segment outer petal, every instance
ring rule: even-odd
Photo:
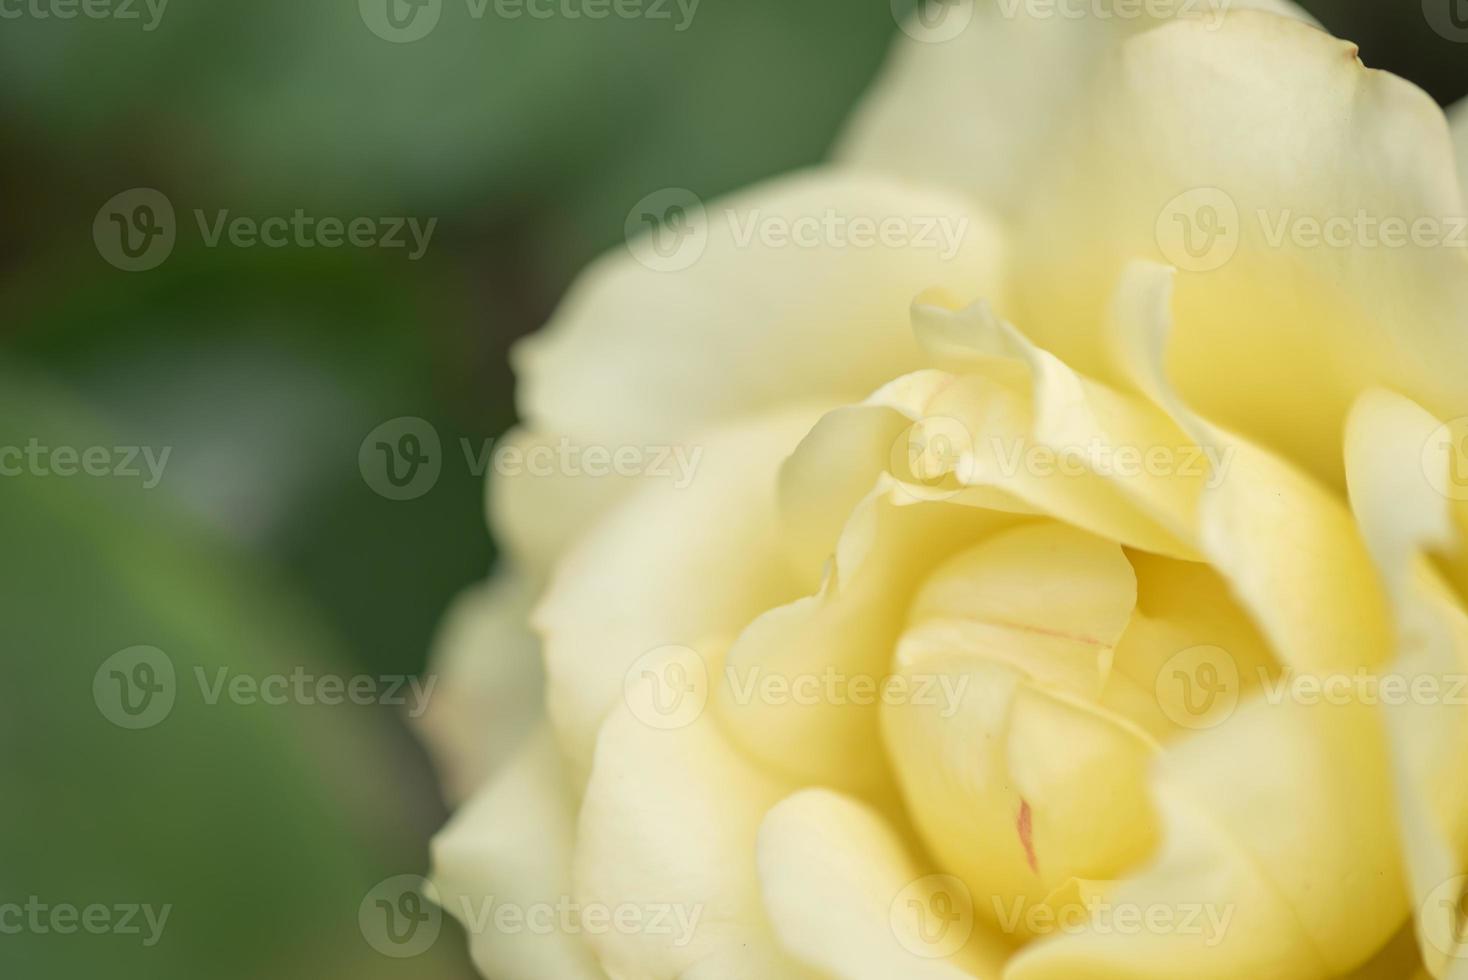
[[[642,482],[682,485],[699,460],[697,447],[686,442],[663,446],[586,444],[561,435],[516,428],[495,445],[496,471],[488,483],[488,508],[491,527],[500,546],[538,582],[543,582],[560,556],[584,535],[610,508]],[[593,446],[611,453],[633,452],[638,472],[631,476],[613,471],[600,475],[589,474],[577,463],[575,472],[561,460],[567,449],[580,454]]]
[[[463,800],[504,762],[542,715],[543,681],[539,643],[529,629],[528,620],[534,589],[521,574],[502,572],[491,582],[473,587],[458,598],[447,615],[430,661],[429,676],[438,680],[419,725],[435,757],[447,795],[453,801]]]
[[[965,977],[998,978],[1009,948],[974,918],[969,895],[943,894],[947,908],[926,906],[922,886],[930,881],[941,887],[941,876],[927,874],[911,853],[909,846],[878,813],[858,802],[825,790],[810,788],[784,800],[767,814],[759,833],[759,873],[766,905],[780,942],[796,956],[836,980],[883,980],[899,977],[915,980],[960,980]],[[916,916],[936,918],[940,913],[948,916],[939,929],[921,932]]]
[[[609,974],[625,980],[669,980],[684,976],[805,978],[808,974],[778,948],[761,905],[755,866],[756,833],[764,813],[790,789],[749,762],[725,741],[712,717],[706,713],[681,729],[659,730],[644,723],[649,702],[639,699],[648,692],[642,689],[609,717],[598,740],[595,763],[582,806],[574,872],[576,896],[585,904],[671,909],[678,928],[667,932],[613,930],[590,938]]]
[[[1339,486],[1342,475],[1338,446],[1345,415],[1356,394],[1377,383],[1409,393],[1445,418],[1468,413],[1468,382],[1459,366],[1468,361],[1468,247],[1431,246],[1385,231],[1381,221],[1430,222],[1448,243],[1468,238],[1450,141],[1442,113],[1426,94],[1394,76],[1364,69],[1353,46],[1290,19],[1238,10],[1215,29],[1200,21],[1178,21],[1130,39],[1102,73],[1066,147],[1036,179],[1046,191],[1030,200],[1016,247],[1019,282],[1018,321],[1042,345],[1075,367],[1108,381],[1118,375],[1098,326],[1122,269],[1135,258],[1158,258],[1189,269],[1178,277],[1170,374],[1186,403],[1214,420],[1301,464],[1328,484]],[[1297,222],[1300,218],[1335,223],[1314,240]]]
[[[915,17],[898,38],[883,73],[853,117],[836,150],[838,161],[931,181],[969,193],[998,215],[1013,214],[1029,198],[1045,192],[1033,179],[1037,165],[1054,150],[1055,141],[1077,106],[1077,94],[1089,91],[1104,57],[1127,37],[1165,22],[1147,15],[1163,4],[1131,4],[1129,16],[1104,9],[1114,16],[1064,16],[1059,8],[1008,0],[960,0],[945,5],[938,29],[925,29]],[[1309,20],[1291,2],[1235,2],[1231,6],[1268,9]],[[1204,1],[1179,0],[1174,9],[1211,18],[1218,16]]]
[[[469,933],[472,956],[479,970],[487,977],[551,977],[586,980],[604,976],[573,921],[571,930],[560,928],[561,916],[554,917],[555,929],[498,930],[493,926],[496,907],[568,907],[571,903],[571,854],[576,810],[551,732],[543,727],[523,745],[512,762],[443,829],[433,842],[434,881],[444,907],[462,921]]]
[[[1440,491],[1449,485],[1449,455],[1458,447],[1443,444],[1439,422],[1415,403],[1393,393],[1375,390],[1362,397],[1351,417],[1346,443],[1351,498],[1392,598],[1396,621],[1398,655],[1390,670],[1410,691],[1420,684],[1428,694],[1382,702],[1395,756],[1397,797],[1423,955],[1434,976],[1468,977],[1468,945],[1462,941],[1460,904],[1468,887],[1468,786],[1461,777],[1468,760],[1468,718],[1462,706],[1463,679],[1468,677],[1468,615],[1426,559],[1430,550],[1464,547],[1451,513],[1455,502]]]
[[[550,716],[573,763],[585,769],[602,720],[622,695],[625,676],[639,658],[671,644],[700,650],[709,639],[731,635],[761,611],[790,600],[812,586],[782,572],[785,566],[776,517],[775,489],[779,465],[820,413],[801,413],[754,421],[693,440],[705,450],[695,481],[686,488],[650,483],[620,504],[566,557],[532,618],[544,641]]]
[[[942,286],[970,299],[999,293],[999,246],[995,229],[959,197],[919,190],[895,181],[820,170],[769,183],[708,206],[703,254],[686,269],[658,272],[620,250],[603,257],[579,281],[550,325],[515,349],[522,416],[534,427],[579,439],[623,442],[670,441],[700,429],[800,400],[856,401],[893,376],[921,367],[922,355],[911,335],[906,312],[913,295],[930,286]],[[816,231],[814,244],[767,245],[762,230],[795,221],[824,222],[828,215],[837,220],[895,221],[903,232],[898,244],[859,244],[845,232]]]

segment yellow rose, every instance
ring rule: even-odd
[[[496,583],[463,600],[440,644],[446,690],[426,722],[452,794],[466,801],[434,846],[436,896],[467,925],[476,962],[488,977],[743,978],[1465,977],[1463,876],[1468,867],[1468,421],[1468,233],[1449,125],[1429,98],[1283,7],[1224,12],[1193,2],[1052,4],[947,4],[912,21],[830,165],[704,205],[672,195],[647,202],[653,231],[588,269],[548,328],[516,350],[523,427],[502,450],[489,510],[508,557]]]

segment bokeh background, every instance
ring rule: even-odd
[[[401,707],[204,703],[191,683],[195,668],[234,674],[415,675],[423,671],[435,625],[455,593],[487,574],[495,552],[482,522],[482,479],[461,449],[480,451],[514,421],[507,346],[543,323],[579,267],[621,242],[629,208],[655,189],[683,186],[706,198],[823,157],[846,111],[872,78],[896,29],[887,0],[703,0],[692,11],[668,3],[669,19],[534,18],[470,17],[470,0],[444,0],[439,26],[415,43],[393,43],[374,33],[356,0],[171,0],[156,19],[143,0],[126,0],[138,19],[40,18],[68,0],[0,0],[0,447],[172,447],[163,477],[0,475],[0,903],[172,905],[161,940],[149,948],[135,935],[0,934],[0,976],[8,978],[470,978],[473,973],[453,925],[424,953],[405,960],[378,954],[358,927],[358,906],[379,881],[427,867],[427,838],[446,816],[438,787]],[[1305,4],[1332,32],[1360,43],[1364,61],[1411,78],[1445,104],[1468,92],[1468,48],[1429,27],[1433,3],[1468,23],[1464,0],[1314,0]],[[208,246],[194,224],[194,213],[438,219],[426,254],[414,262],[405,249]],[[139,644],[159,648],[178,669],[181,695],[165,721],[140,731],[115,726],[93,700],[93,678],[110,655]],[[131,273],[112,266],[93,241],[93,221],[107,200],[137,187],[159,190],[178,212],[177,244],[157,268]],[[390,500],[364,480],[358,449],[373,429],[403,415],[427,419],[443,441],[440,478],[414,500]]]

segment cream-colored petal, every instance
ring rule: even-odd
[[[571,859],[576,809],[551,731],[544,726],[522,744],[511,763],[454,816],[433,842],[433,879],[441,902],[467,929],[474,962],[485,977],[551,977],[581,980],[605,977],[577,925],[571,891]],[[495,926],[499,908],[519,909],[520,917],[505,928]],[[572,908],[570,917],[558,910]]]
[[[704,452],[695,479],[686,489],[669,484],[646,484],[615,508],[564,558],[532,619],[544,642],[550,716],[572,761],[584,771],[601,721],[622,697],[625,676],[641,657],[672,644],[699,650],[711,638],[733,634],[761,612],[815,588],[787,573],[775,509],[778,466],[820,414],[798,412],[712,432],[691,441]]]
[[[1102,699],[1105,706],[1142,727],[1161,742],[1222,723],[1241,702],[1267,682],[1276,681],[1280,670],[1265,639],[1229,591],[1228,582],[1206,564],[1183,562],[1131,550],[1127,554],[1137,578],[1137,607],[1118,645]]]
[[[583,275],[547,328],[523,342],[514,352],[522,417],[535,429],[614,444],[676,441],[694,431],[802,400],[856,401],[893,376],[923,366],[906,317],[911,299],[921,290],[939,285],[970,299],[1000,295],[1000,245],[995,227],[961,198],[882,178],[819,169],[773,181],[706,205],[705,241],[693,264],[671,271],[648,267],[621,248],[603,257]],[[770,229],[793,236],[788,244],[770,236]],[[857,222],[877,223],[878,233],[862,230]]]
[[[1395,612],[1397,656],[1389,670],[1407,689],[1423,693],[1382,701],[1394,755],[1397,798],[1424,959],[1435,977],[1468,975],[1468,947],[1462,941],[1460,899],[1468,883],[1468,786],[1461,777],[1468,760],[1468,717],[1461,706],[1468,689],[1468,615],[1426,559],[1429,551],[1453,547],[1456,533],[1448,495],[1450,455],[1457,448],[1441,439],[1439,421],[1414,402],[1392,392],[1374,391],[1362,396],[1351,416],[1346,443],[1348,478],[1353,504],[1382,573]]]
[[[1123,268],[1133,259],[1156,259],[1180,266],[1169,371],[1184,401],[1212,420],[1290,458],[1333,487],[1342,483],[1339,441],[1346,412],[1357,393],[1375,384],[1405,391],[1445,418],[1468,413],[1468,385],[1459,366],[1468,361],[1468,246],[1462,199],[1443,113],[1426,94],[1392,75],[1363,68],[1352,45],[1289,19],[1237,10],[1217,25],[1182,19],[1129,39],[1096,78],[1068,141],[1033,178],[1045,191],[1030,198],[1016,245],[1019,298],[1014,316],[1037,342],[1074,367],[1106,381],[1122,377],[1098,328]],[[1432,223],[1446,243],[1434,247],[1380,222]],[[1296,219],[1333,223],[1313,236]]]
[[[1195,557],[1197,499],[1212,475],[1212,461],[1175,423],[1146,400],[1123,395],[1075,372],[994,314],[984,301],[959,311],[921,300],[913,308],[918,337],[936,353],[967,363],[979,376],[968,375],[936,392],[924,408],[930,415],[955,417],[972,432],[973,461],[962,477],[966,483],[992,485],[1056,516],[1129,545],[1179,557]],[[1021,369],[1018,377],[994,376],[998,366]]]
[[[821,592],[762,614],[741,633],[730,651],[718,687],[716,704],[730,737],[766,765],[799,780],[870,795],[885,793],[892,786],[880,735],[879,704],[909,601],[925,573],[961,548],[1014,521],[1011,515],[938,501],[914,500],[889,477],[854,509]]]
[[[835,980],[887,980],[898,977],[916,980],[961,980],[966,977],[997,979],[1010,948],[973,915],[972,898],[946,877],[921,864],[908,844],[877,811],[852,799],[823,789],[808,789],[783,800],[765,816],[758,838],[758,868],[765,903],[778,939],[793,955]]]
[[[561,555],[578,541],[607,511],[642,482],[677,486],[686,483],[700,462],[697,447],[687,442],[663,445],[606,445],[575,440],[568,436],[516,428],[494,445],[487,499],[489,522],[499,546],[536,581],[543,582]],[[603,463],[598,456],[588,471],[585,452],[605,452],[614,460],[622,453],[621,462]]]
[[[1014,214],[1026,200],[1044,192],[1033,174],[1078,106],[1078,94],[1088,92],[1105,56],[1126,38],[1163,22],[1156,13],[1191,13],[1216,23],[1217,13],[1205,2],[1182,0],[1173,4],[1046,5],[1015,0],[957,0],[927,7],[928,28],[914,16],[897,39],[882,73],[850,121],[834,152],[839,162],[933,182],[967,192],[998,215]],[[1271,0],[1233,1],[1232,7],[1259,7],[1309,20],[1293,3]],[[1093,8],[1104,16],[1085,16]]]
[[[455,802],[465,799],[508,758],[543,715],[543,677],[539,643],[528,627],[529,612],[534,598],[534,588],[521,573],[501,571],[492,581],[475,586],[461,594],[448,612],[435,643],[427,674],[434,684],[418,726],[434,757],[447,797]]]
[[[1351,971],[1378,953],[1398,929],[1408,912],[1390,801],[1383,789],[1390,779],[1384,735],[1374,709],[1357,704],[1305,706],[1287,699],[1276,705],[1257,698],[1221,726],[1178,743],[1165,756],[1152,788],[1163,826],[1161,851],[1147,866],[1105,888],[1087,928],[1065,931],[1027,947],[1008,967],[1005,980],[1067,980],[1079,976],[1101,980],[1147,980],[1191,976],[1222,979],[1244,976],[1323,978]],[[1147,927],[1146,911],[1156,909],[1158,917]]]
[[[756,870],[756,837],[763,815],[792,788],[753,765],[726,741],[712,715],[704,713],[682,727],[663,730],[647,724],[651,692],[639,688],[636,697],[613,712],[600,732],[592,773],[582,805],[574,865],[575,894],[581,902],[596,906],[670,909],[670,931],[615,930],[587,938],[609,974],[622,980],[672,980],[682,976],[805,978],[811,976],[778,947],[763,907]]]
[[[930,578],[913,604],[911,622],[897,651],[897,678],[917,691],[925,685],[946,695],[929,701],[889,699],[882,711],[884,735],[914,823],[943,868],[964,880],[977,896],[1040,903],[1074,877],[1112,876],[1146,855],[1154,840],[1144,792],[1146,766],[1156,746],[1137,727],[1095,705],[1136,598],[1134,574],[1119,546],[1052,522],[1035,522],[1001,533],[950,561]],[[977,912],[993,922],[1000,912],[986,905]]]
[[[1173,327],[1173,271],[1162,265],[1136,262],[1127,268],[1120,282],[1111,315],[1110,334],[1137,386],[1170,412],[1195,441],[1225,461],[1212,485],[1205,490],[1198,513],[1203,553],[1228,582],[1271,641],[1278,658],[1299,670],[1365,667],[1386,660],[1390,646],[1385,601],[1359,529],[1346,506],[1327,487],[1277,455],[1201,417],[1175,391],[1165,371],[1165,354]]]

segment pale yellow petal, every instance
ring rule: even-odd
[[[1208,446],[1221,462],[1217,476],[1203,494],[1198,512],[1203,553],[1228,582],[1270,640],[1279,659],[1297,669],[1350,668],[1380,663],[1388,657],[1390,646],[1385,600],[1361,534],[1350,512],[1334,492],[1290,462],[1204,418],[1174,390],[1164,363],[1173,328],[1173,270],[1153,263],[1133,263],[1122,276],[1111,314],[1111,336],[1137,386],[1166,408],[1200,445]]]
[[[1061,932],[1025,948],[1006,970],[1006,980],[1067,980],[1079,976],[1101,980],[1161,980],[1187,976],[1222,979],[1244,976],[1323,978],[1348,972],[1378,954],[1398,929],[1408,911],[1391,802],[1383,789],[1389,778],[1385,739],[1374,709],[1355,704],[1306,706],[1286,700],[1277,705],[1256,698],[1221,726],[1178,743],[1166,754],[1152,789],[1162,821],[1162,849],[1148,865],[1105,888],[1086,928]]]
[[[1179,557],[1196,557],[1196,509],[1199,495],[1214,473],[1214,462],[1167,415],[1145,400],[1124,395],[1077,373],[994,314],[991,305],[982,302],[958,311],[928,301],[914,305],[914,324],[923,342],[956,360],[968,359],[969,373],[934,393],[925,406],[927,414],[955,418],[971,431],[972,462],[961,478],[967,483],[994,486],[1060,518],[1128,544]]]
[[[487,500],[489,519],[497,544],[526,572],[542,583],[550,573],[556,560],[594,525],[610,508],[643,481],[677,486],[692,478],[700,459],[696,447],[687,442],[661,445],[606,445],[577,441],[567,436],[516,428],[494,445]],[[616,460],[621,453],[623,463],[596,463],[588,470],[585,454],[588,449]]]
[[[612,444],[675,441],[695,431],[800,400],[856,401],[892,377],[923,365],[907,322],[908,304],[925,287],[946,287],[969,299],[1000,294],[1000,247],[996,228],[961,198],[882,178],[819,170],[778,179],[706,205],[703,222],[690,218],[707,238],[692,264],[672,270],[649,267],[621,248],[603,257],[581,277],[547,328],[515,349],[521,415],[532,428]]]
[[[835,151],[839,162],[945,185],[968,193],[998,214],[1013,214],[1028,199],[1045,192],[1033,178],[1038,164],[1053,150],[1058,135],[1077,107],[1077,94],[1088,91],[1104,57],[1127,37],[1163,22],[1157,14],[1190,13],[1216,23],[1217,13],[1206,3],[1188,0],[1170,4],[1150,3],[1046,4],[1009,0],[958,0],[927,6],[922,13],[927,25],[914,14],[897,38],[881,75],[852,117]],[[1265,0],[1245,3],[1234,0],[1233,7],[1259,7],[1306,18],[1293,3]],[[912,9],[916,4],[893,4],[894,10]]]
[[[457,598],[440,628],[426,676],[433,684],[418,726],[435,760],[446,795],[453,803],[464,799],[492,774],[543,716],[543,677],[539,643],[530,631],[528,619],[534,596],[533,585],[519,572],[500,572],[492,581],[472,587]]]
[[[887,791],[891,783],[879,729],[879,705],[907,606],[923,575],[950,555],[1014,520],[1011,515],[938,501],[911,500],[887,477],[852,512],[827,579],[818,593],[762,614],[737,637],[719,682],[716,703],[730,737],[769,767],[798,779],[869,795]]]
[[[672,644],[697,649],[711,638],[735,633],[758,614],[815,588],[786,572],[775,501],[778,466],[820,414],[799,412],[706,434],[692,441],[704,452],[694,481],[683,489],[668,483],[646,484],[607,515],[562,561],[532,620],[544,642],[550,716],[573,763],[585,770],[600,722],[622,697],[625,676],[641,657]]]
[[[777,936],[789,952],[834,980],[887,980],[898,977],[920,980],[962,980],[967,977],[996,980],[1010,949],[983,923],[975,920],[971,896],[919,861],[906,841],[875,811],[860,802],[823,789],[807,789],[782,801],[767,814],[759,831],[758,866],[764,900]],[[941,896],[923,888],[948,886]]]
[[[1119,546],[1052,522],[1037,522],[1004,532],[958,556],[932,576],[912,606],[912,624],[897,650],[898,678],[915,690],[925,683],[945,695],[930,702],[892,698],[883,708],[883,729],[913,822],[942,867],[965,881],[976,895],[1038,904],[1073,878],[1115,875],[1147,854],[1154,840],[1144,791],[1146,766],[1155,747],[1144,732],[1094,703],[1107,677],[1111,657],[1136,600],[1134,575]],[[992,921],[998,910],[983,906],[978,913]]]
[[[1363,68],[1352,45],[1289,19],[1237,10],[1217,25],[1182,19],[1128,39],[1090,87],[1070,140],[1033,179],[1045,191],[1030,198],[1016,245],[1019,297],[1014,317],[1037,342],[1075,368],[1107,381],[1122,376],[1098,328],[1123,269],[1133,259],[1154,259],[1180,266],[1168,371],[1185,402],[1208,418],[1298,463],[1332,487],[1342,483],[1339,441],[1346,412],[1357,393],[1375,384],[1401,389],[1444,418],[1468,413],[1468,385],[1459,366],[1468,361],[1468,230],[1444,114],[1426,94],[1397,77]],[[1410,231],[1418,220],[1437,232],[1435,240]],[[1331,226],[1309,232],[1310,220]]]
[[[725,740],[711,714],[702,714],[685,726],[663,730],[646,724],[650,702],[635,699],[613,711],[601,732],[581,811],[573,874],[578,901],[593,905],[670,910],[666,930],[614,930],[587,938],[610,975],[627,980],[670,980],[685,976],[803,978],[810,976],[778,947],[763,908],[756,870],[756,837],[763,814],[791,789],[753,765]]]
[[[443,906],[466,927],[475,965],[486,977],[549,977],[583,980],[605,977],[579,929],[571,893],[571,867],[576,811],[552,734],[544,726],[524,742],[509,765],[459,811],[433,842],[434,883]],[[497,920],[512,927],[495,925],[501,907],[520,912],[518,918]],[[571,907],[570,916],[559,911]]]
[[[1454,446],[1439,439],[1440,422],[1415,403],[1392,392],[1374,391],[1362,396],[1351,416],[1346,445],[1349,484],[1353,504],[1382,573],[1395,612],[1397,657],[1388,670],[1412,695],[1382,700],[1395,762],[1395,786],[1423,956],[1435,977],[1468,975],[1468,946],[1462,942],[1461,899],[1468,881],[1468,786],[1462,775],[1468,763],[1468,717],[1462,707],[1468,691],[1468,616],[1427,560],[1427,552],[1453,546],[1456,531],[1450,510],[1455,502],[1445,494]]]

